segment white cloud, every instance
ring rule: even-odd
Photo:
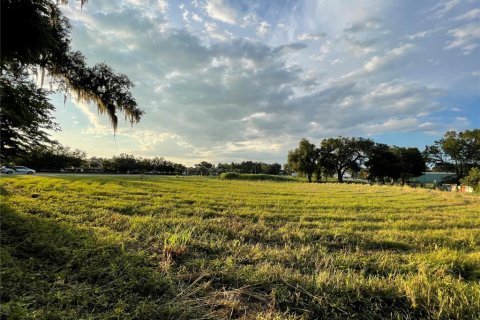
[[[422,124],[417,118],[413,118],[409,118],[389,119],[383,122],[373,124],[363,125],[363,130],[370,133],[377,133],[390,132],[413,131],[418,130],[418,127],[423,126],[425,131],[425,125],[427,124]],[[432,124],[428,124],[429,126]]]
[[[222,0],[208,0],[205,6],[205,9],[207,13],[211,18],[225,23],[232,24],[237,24],[238,20],[236,11],[226,3]]]
[[[192,13],[192,20],[193,20],[197,22],[201,23],[203,22],[203,18],[198,15],[194,13]]]
[[[468,54],[478,47],[480,39],[480,25],[476,23],[471,23],[466,25],[456,28],[449,30],[448,33],[454,40],[449,41],[445,47],[447,49],[460,48],[466,56]]]
[[[233,36],[232,34],[225,30],[223,32],[219,30],[217,24],[213,22],[209,22],[205,21],[204,23],[205,31],[208,36],[208,37],[221,41],[225,41],[232,38]]]
[[[449,12],[461,2],[460,0],[443,0],[432,8],[432,11],[435,11],[434,14],[436,17],[441,18]]]
[[[461,20],[465,21],[472,20],[480,18],[480,8],[475,8],[461,15],[456,17],[455,20]]]
[[[343,30],[343,39],[347,42],[349,50],[355,55],[366,55],[377,51],[376,46],[380,39],[389,33],[389,31],[382,27],[379,19],[373,18],[367,18],[351,23],[348,27]]]
[[[426,30],[424,31],[418,32],[414,34],[408,36],[406,37],[410,40],[422,39],[426,37],[431,35],[432,34],[434,30]]]
[[[157,7],[161,12],[165,14],[168,9],[168,0],[158,0],[156,1]]]
[[[325,37],[327,35],[324,33],[302,33],[297,36],[297,40],[302,41],[312,41],[319,40]]]
[[[269,25],[266,21],[262,21],[259,25],[257,29],[257,34],[261,35],[259,36],[264,36],[270,32],[270,23]]]
[[[363,67],[364,70],[370,73],[379,71],[379,70],[388,68],[393,66],[399,63],[401,59],[405,57],[407,54],[411,52],[414,46],[411,44],[406,44],[399,47],[393,49],[389,51],[383,56],[375,56],[370,59]]]
[[[358,33],[365,32],[370,30],[379,29],[381,25],[380,26],[380,21],[377,19],[372,18],[368,18],[368,19],[359,20],[352,23],[344,30],[347,33],[355,34]]]
[[[188,17],[190,13],[189,11],[183,8],[180,9],[184,10],[182,12],[182,17],[184,21],[188,23],[190,22],[188,18]]]
[[[335,65],[343,63],[343,60],[339,58],[332,60],[330,62],[331,65]]]
[[[326,56],[331,52],[333,47],[333,43],[329,40],[326,41],[321,45],[318,51],[319,52],[310,56],[310,57],[312,60],[323,61]]]

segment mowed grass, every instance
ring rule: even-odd
[[[114,177],[110,176],[88,177],[63,176],[55,177],[1,177],[1,319],[381,319],[480,319],[480,196],[403,187],[301,183],[291,182],[223,181],[219,179],[192,177]]]

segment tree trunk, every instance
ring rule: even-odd
[[[311,183],[312,181],[312,175],[310,172],[308,175],[307,173],[308,182]]]
[[[343,176],[342,171],[341,169],[337,169],[337,173],[338,181],[339,183],[343,183]]]

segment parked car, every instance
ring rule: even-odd
[[[12,174],[14,173],[14,170],[10,168],[4,166],[2,167],[1,168],[1,173]]]
[[[27,167],[23,166],[15,166],[14,168],[15,172],[19,173],[20,174],[34,174],[36,171]]]

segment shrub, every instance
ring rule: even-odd
[[[461,183],[466,185],[471,186],[476,190],[478,190],[480,187],[480,168],[476,167],[473,167],[469,172],[469,174],[461,180]]]
[[[231,172],[227,172],[225,173],[221,173],[220,175],[220,179],[223,180],[240,180],[240,174]]]

